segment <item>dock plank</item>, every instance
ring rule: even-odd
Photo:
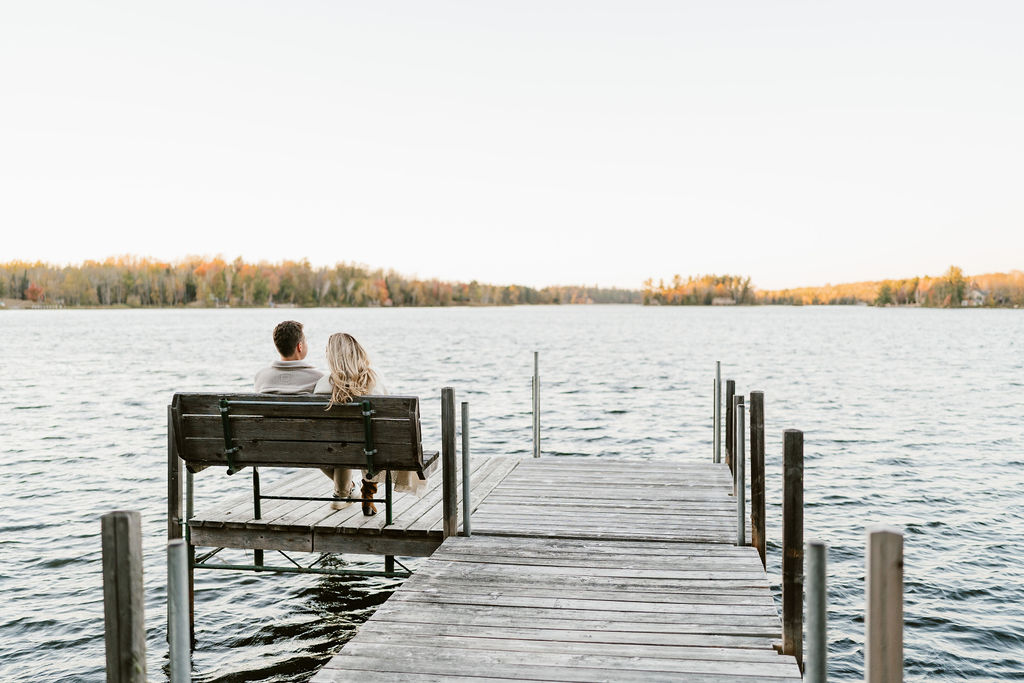
[[[778,655],[772,646],[782,628],[756,549],[735,546],[735,500],[731,495],[731,479],[725,466],[708,464],[654,465],[576,458],[522,460],[474,505],[473,538],[449,537],[359,630],[313,681],[379,680],[718,681],[789,681],[801,679],[794,658]]]
[[[646,462],[578,457],[536,459],[474,458],[472,471],[473,537],[441,537],[441,477],[432,477],[422,498],[396,493],[394,524],[385,527],[382,515],[363,517],[358,505],[339,511],[317,502],[265,506],[263,520],[252,520],[251,501],[236,502],[196,519],[202,524],[259,535],[261,542],[304,544],[307,532],[314,550],[355,552],[408,550],[428,557],[312,681],[571,681],[792,681],[801,678],[794,658],[777,654],[772,644],[780,638],[781,625],[766,576],[755,549],[735,546],[735,503],[729,471],[723,464]],[[322,490],[328,482],[305,473],[305,479],[291,478],[274,485],[283,490]]]

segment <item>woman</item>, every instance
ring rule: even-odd
[[[346,403],[357,397],[376,394],[383,395],[387,393],[362,346],[348,333],[336,333],[331,335],[327,344],[326,355],[329,373],[319,380],[314,389],[315,393],[331,394],[329,406],[340,403]],[[335,498],[353,498],[355,487],[348,468],[322,468],[323,472],[333,480]],[[411,472],[396,472],[395,490],[421,494],[425,487],[416,474]],[[380,471],[372,478],[366,478],[364,470],[360,498],[371,498],[376,494],[377,486],[386,474]],[[363,513],[368,516],[376,514],[376,505],[371,502],[362,502]],[[331,502],[333,509],[343,509],[352,503],[343,501]]]

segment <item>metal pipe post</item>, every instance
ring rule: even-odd
[[[167,595],[168,603],[168,638],[170,646],[169,666],[171,683],[191,683],[191,637],[190,630],[188,566],[189,562],[187,545],[183,539],[175,539],[167,543],[168,573]]]
[[[533,457],[539,458],[541,454],[540,437],[540,393],[539,370],[539,352],[534,351],[533,397]]]
[[[826,625],[827,619],[826,558],[827,546],[821,541],[808,541],[806,551],[806,591],[807,653],[804,679],[806,683],[826,683],[827,641]]]
[[[903,535],[898,529],[882,526],[875,526],[868,529],[866,568],[866,597],[865,680],[869,683],[900,683],[903,679]]]
[[[744,443],[745,421],[744,400],[743,396],[734,396],[734,493],[736,498],[737,512],[737,546],[746,545],[745,478],[745,447]]]
[[[469,402],[461,402],[462,439],[462,486],[463,508],[463,536],[471,537],[471,508],[470,485],[470,450],[469,427]]]
[[[714,401],[713,417],[714,425],[714,429],[713,438],[714,444],[713,463],[721,463],[721,361],[716,361],[714,385],[713,391]]]

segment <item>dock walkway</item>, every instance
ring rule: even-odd
[[[475,493],[471,538],[449,536],[315,677],[312,682],[369,681],[787,681],[801,678],[795,658],[777,654],[772,645],[780,638],[781,624],[756,549],[735,546],[735,508],[729,471],[725,465],[560,457],[487,463],[489,478]],[[315,528],[309,532],[309,549],[322,549]],[[436,522],[432,513],[425,543],[433,543]]]

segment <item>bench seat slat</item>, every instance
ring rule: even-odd
[[[256,441],[235,439],[234,444],[242,449],[233,457],[238,467],[251,466],[298,467],[334,467],[363,468],[367,464],[362,444],[341,445],[337,443],[306,441]],[[437,456],[437,452],[423,453],[423,462],[415,462],[406,448],[401,450],[390,445],[380,445],[373,459],[377,470],[408,471],[429,471]],[[211,439],[188,439],[184,441],[183,459],[190,464],[206,466],[229,464],[224,453],[224,442]]]
[[[230,419],[233,436],[237,440],[288,441],[330,441],[363,444],[364,440],[363,418],[354,419],[269,418],[265,417],[232,415]],[[223,444],[223,425],[220,415],[185,415],[183,421],[182,430],[184,439],[214,439]],[[392,444],[410,444],[410,429],[408,419],[402,420],[386,418],[372,420],[375,445]]]
[[[361,417],[359,407],[335,406],[329,411],[323,410],[330,397],[325,394],[305,394],[289,395],[267,394],[241,394],[177,393],[174,399],[174,405],[182,415],[208,415],[219,416],[219,402],[221,398],[241,402],[264,402],[272,405],[247,405],[243,403],[230,406],[231,415],[256,415],[266,417],[316,418]],[[419,417],[418,397],[402,396],[366,396],[372,403],[375,418],[394,418],[407,419]],[[300,405],[310,403],[315,405]]]

